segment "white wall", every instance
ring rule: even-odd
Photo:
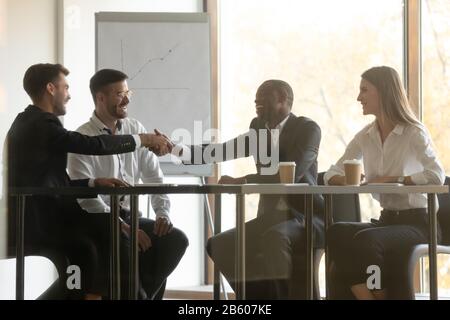
[[[25,70],[32,64],[40,62],[56,62],[57,47],[56,42],[57,37],[56,22],[56,0],[0,0],[0,10],[4,14],[0,14],[2,27],[0,27],[0,44],[2,63],[0,67],[0,86],[2,94],[0,102],[0,133],[3,138],[12,122],[18,112],[24,109],[30,102],[22,86],[22,80]]]
[[[57,44],[56,16],[57,12],[56,7],[57,0],[0,0],[0,61],[2,61],[0,65],[0,140],[3,145],[6,133],[17,113],[23,110],[30,102],[22,87],[22,80],[25,70],[32,64],[40,62],[56,62]],[[54,279],[54,273],[47,263],[40,259],[27,259],[26,266],[27,273],[26,298],[33,298],[37,296],[36,289],[40,288]],[[15,297],[12,291],[14,287],[14,264],[9,260],[0,260],[0,299],[6,299]],[[6,227],[6,218],[5,209],[2,205],[0,212],[0,233],[0,258],[4,255]],[[2,201],[4,198],[4,189],[2,188]],[[31,271],[35,275],[30,275],[27,271]]]
[[[89,80],[95,71],[95,20],[94,13],[102,11],[135,12],[202,12],[202,0],[130,0],[126,1],[120,0],[65,0],[63,8],[62,7],[64,24],[62,55],[64,65],[71,71],[70,78],[72,99],[66,116],[64,121],[67,128],[74,129],[86,121],[86,114],[90,114],[93,109],[92,99],[89,92]]]
[[[30,65],[41,62],[62,63],[72,72],[68,77],[72,99],[68,106],[68,113],[64,120],[65,126],[73,130],[88,119],[93,109],[88,87],[89,79],[95,71],[94,50],[94,11],[113,11],[196,12],[202,10],[202,0],[94,0],[0,0],[0,74],[0,139],[2,143],[13,120],[30,102],[22,87],[23,74]],[[172,218],[175,224],[186,232],[190,241],[190,246],[178,269],[169,277],[168,286],[189,286],[201,283],[203,270],[202,209],[201,197],[173,197]],[[39,275],[41,283],[34,284],[27,279],[26,297],[33,299],[44,281],[51,283],[55,273],[46,262],[31,262],[27,259],[26,270]],[[10,260],[0,260],[0,277],[2,284],[0,288],[0,299],[13,297],[14,277],[11,273],[14,268]],[[1,191],[0,208],[0,257],[4,255],[5,241],[6,211],[3,205],[4,189],[0,184]],[[184,211],[188,205],[190,210]],[[4,158],[1,149],[0,156]],[[185,276],[188,270],[189,276]]]

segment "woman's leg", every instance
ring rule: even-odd
[[[350,265],[354,262],[353,257],[354,253],[352,248],[353,244],[353,238],[356,233],[360,231],[375,226],[371,223],[344,222],[340,222],[332,225],[327,232],[327,239],[330,270],[329,271],[330,276],[327,285],[329,289],[331,299],[352,299],[353,295],[350,289],[350,282],[352,278]]]
[[[387,226],[378,227],[363,230],[357,233],[354,238],[354,262],[352,265],[352,274],[356,276],[352,281],[352,291],[358,299],[364,299],[371,297],[374,299],[383,299],[387,298],[387,293],[386,288],[390,286],[387,282],[389,270],[387,270],[386,258],[388,255],[392,257],[417,244],[426,242],[427,238],[423,228],[407,225],[389,225]]]

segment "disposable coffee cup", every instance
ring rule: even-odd
[[[346,160],[345,162],[344,160],[345,179],[346,185],[360,185],[361,180],[362,166],[360,161],[358,160]]]
[[[290,184],[294,183],[295,175],[295,171],[296,163],[294,162],[280,162],[279,164],[279,168],[280,182],[284,184]]]

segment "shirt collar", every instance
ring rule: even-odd
[[[289,113],[276,127],[271,130],[277,130],[277,129],[281,132],[285,125],[290,115]],[[267,124],[266,122],[265,127],[270,130],[269,125],[268,127],[268,122]]]
[[[398,135],[401,135],[403,133],[405,126],[402,124],[397,124],[393,130],[394,133]]]
[[[101,132],[103,133],[107,132],[108,134],[112,134],[110,129],[99,119],[94,111],[90,120],[93,125]],[[117,132],[120,132],[122,128],[122,124],[121,120],[118,120],[116,124],[116,128]]]
[[[372,135],[374,134],[378,134],[378,127],[376,121],[377,120],[375,120],[367,131],[366,134]],[[403,134],[405,127],[405,125],[401,124],[397,124],[392,131],[394,133],[398,135],[399,135]]]
[[[378,128],[376,122],[376,120],[372,122],[372,123],[367,130],[366,133],[367,134],[371,136],[378,133]]]

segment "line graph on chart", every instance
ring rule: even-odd
[[[146,71],[151,72],[151,68],[153,64],[158,63],[163,63],[170,59],[170,58],[176,51],[176,49],[180,46],[180,42],[175,44],[166,50],[162,50],[162,54],[155,57],[146,58],[142,64],[135,68],[131,70],[126,70],[127,61],[125,49],[124,41],[125,40],[121,39],[120,44],[121,45],[120,50],[121,70],[129,75],[129,80],[131,83],[146,72]],[[144,90],[155,91],[188,91],[191,89],[188,87],[133,87],[134,91]]]
[[[96,71],[104,68],[120,70],[127,75],[127,87],[134,93],[130,99],[127,116],[138,121],[151,133],[155,128],[173,138],[178,141],[180,137],[179,132],[188,133],[193,139],[192,144],[203,144],[203,134],[193,134],[198,131],[204,132],[211,128],[212,101],[211,96],[211,66],[209,21],[206,15],[193,14],[127,13],[105,13],[96,14]],[[211,168],[180,168],[161,158],[160,162],[165,165],[164,172],[184,175],[188,172],[209,176]],[[196,125],[201,122],[201,131]]]

